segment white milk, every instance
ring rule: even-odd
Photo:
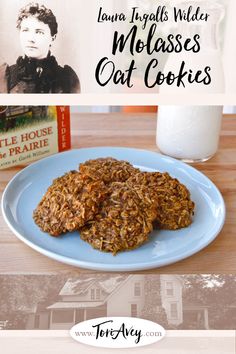
[[[205,161],[212,157],[216,152],[218,147],[222,116],[222,106],[160,106],[158,112],[157,137],[157,145],[161,151],[164,154],[190,162],[199,161]]]

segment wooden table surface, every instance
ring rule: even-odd
[[[226,222],[222,231],[213,243],[200,252],[184,260],[169,266],[142,272],[139,273],[172,273],[176,274],[195,273],[236,273],[236,115],[224,116],[220,140],[219,152],[209,162],[195,164],[195,167],[209,177],[218,187],[223,195],[226,204],[227,212]],[[106,114],[87,114],[73,115],[71,124],[72,134],[72,148],[103,146],[120,146],[146,149],[158,152],[155,142],[156,114],[123,114],[118,113]],[[50,259],[36,252],[17,239],[7,226],[0,211],[0,273],[23,273],[28,272],[32,273],[53,272],[90,273],[95,273],[95,271],[81,269],[66,265]],[[25,166],[18,167],[0,171],[0,197],[5,187],[12,177]]]

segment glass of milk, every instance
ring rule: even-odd
[[[156,139],[157,145],[162,153],[170,156],[190,163],[206,161],[212,157],[217,152],[221,127],[223,106],[160,106],[158,110],[157,133]]]

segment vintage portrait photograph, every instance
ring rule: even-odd
[[[0,60],[0,93],[80,93],[79,67],[76,42],[75,38],[78,31],[76,27],[77,23],[70,16],[77,11],[75,0],[68,5],[54,0],[38,2],[15,0],[8,3],[0,0],[0,43],[1,47]]]

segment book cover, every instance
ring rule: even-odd
[[[70,136],[70,114],[69,107],[65,106],[0,106],[0,169],[8,168],[17,165],[23,164],[60,152],[70,149],[71,145]]]

